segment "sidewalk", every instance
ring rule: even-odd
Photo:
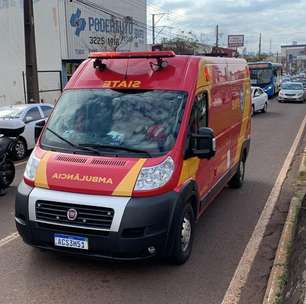
[[[291,200],[287,217],[279,243],[271,272],[264,299],[264,304],[306,304],[306,294],[306,146],[304,143],[304,151],[295,182],[291,185],[294,192]]]
[[[306,200],[304,199],[301,210],[299,215],[295,238],[291,253],[291,257],[289,261],[288,268],[288,275],[284,278],[288,281],[284,293],[284,304],[306,304],[306,298],[305,296],[306,292]]]

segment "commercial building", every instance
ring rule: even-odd
[[[130,50],[139,51],[147,49],[146,24],[146,0],[58,0],[34,0],[34,15],[40,100],[47,102],[55,102],[60,94],[62,88],[76,68],[88,55],[89,51],[109,51],[114,50],[126,51]],[[0,48],[1,81],[0,90],[0,106],[26,102],[26,80],[24,30],[23,0],[0,0],[0,35],[2,42]]]
[[[281,49],[282,63],[286,72],[291,74],[306,70],[306,44],[293,44],[291,45],[285,45],[281,46]]]

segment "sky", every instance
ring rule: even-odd
[[[216,25],[219,24],[220,40],[221,44],[226,46],[227,42],[227,36],[230,34],[245,34],[245,46],[249,52],[258,52],[259,36],[262,32],[262,50],[266,52],[270,51],[275,52],[280,51],[280,46],[286,44],[292,44],[293,41],[300,43],[306,44],[306,0],[147,0],[148,8],[148,23],[151,24],[151,14],[166,13],[165,15],[156,16],[158,39],[165,37],[172,37],[176,34],[185,35],[192,35],[202,42],[209,44],[215,44]],[[151,42],[151,31],[148,32],[149,42]]]

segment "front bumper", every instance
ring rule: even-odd
[[[113,231],[91,230],[84,228],[79,228],[39,222],[29,218],[29,199],[33,189],[22,182],[19,187],[16,198],[16,210],[15,217],[17,229],[25,242],[31,246],[73,254],[105,258],[129,260],[140,259],[151,257],[155,255],[162,256],[166,256],[168,251],[168,245],[169,233],[176,201],[177,201],[180,194],[173,192],[154,197],[142,198],[130,198],[126,206],[121,219],[118,231]],[[76,249],[57,247],[54,244],[54,233],[59,233],[69,235],[87,237],[89,244],[89,250],[85,251]],[[154,247],[156,252],[148,251],[149,247]]]
[[[300,102],[304,101],[304,97],[303,96],[301,97],[287,97],[289,96],[284,97],[278,96],[278,101],[293,102]]]

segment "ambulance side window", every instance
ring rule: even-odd
[[[208,102],[207,93],[205,92],[200,92],[195,98],[194,104],[190,119],[190,128],[192,133],[197,133],[199,129],[204,127],[208,127]]]
[[[205,92],[200,92],[196,97],[195,105],[196,111],[196,117],[197,121],[198,129],[205,127],[208,127],[208,106],[207,93]]]
[[[198,133],[199,128],[207,127],[208,125],[208,97],[207,92],[200,92],[195,98],[194,105],[191,113],[189,125],[189,135],[187,139],[185,158],[187,159],[192,156],[191,149],[192,142],[191,141],[191,134],[196,133]]]

